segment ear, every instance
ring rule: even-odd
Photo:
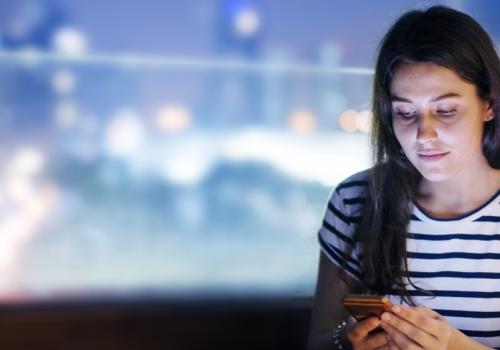
[[[491,120],[495,117],[493,108],[492,106],[494,105],[493,100],[489,100],[491,101],[485,102],[484,106],[483,117],[483,121],[487,122]]]

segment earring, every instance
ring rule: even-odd
[[[488,117],[487,121],[492,121],[490,120],[494,119],[495,115],[493,114],[492,114]]]

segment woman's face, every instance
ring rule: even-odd
[[[392,115],[393,129],[405,155],[427,181],[445,181],[462,171],[470,171],[473,175],[476,166],[486,164],[482,150],[482,139],[484,124],[489,118],[492,113],[487,103],[479,98],[475,86],[463,80],[453,71],[447,68],[427,63],[418,63],[414,62],[401,64],[395,72],[390,87],[392,106]]]

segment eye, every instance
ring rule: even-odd
[[[404,119],[410,119],[416,116],[416,112],[415,110],[409,111],[402,111],[398,110],[394,113],[398,116]]]
[[[447,117],[452,116],[456,113],[456,109],[450,109],[446,110],[442,109],[444,110],[437,110],[437,113],[440,115],[445,116]]]

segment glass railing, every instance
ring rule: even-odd
[[[186,294],[212,293],[313,295],[319,252],[317,236],[328,197],[334,185],[346,177],[369,166],[368,138],[371,70],[340,66],[328,59],[314,65],[297,64],[279,56],[257,61],[115,55],[62,55],[32,51],[2,51],[0,58],[0,296],[3,300],[83,296],[103,293]]]

